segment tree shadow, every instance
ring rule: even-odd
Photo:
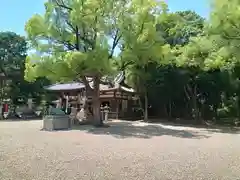
[[[182,127],[191,128],[195,128],[199,130],[203,130],[208,132],[211,133],[217,133],[234,134],[240,134],[240,127],[228,126],[219,125],[213,124],[194,124],[186,123],[187,121],[183,122],[185,123],[177,122],[170,122],[166,120],[158,121],[154,120],[156,121],[150,121],[147,123],[154,124],[160,124],[165,126]]]
[[[208,128],[205,130],[211,133],[216,133],[231,134],[240,134],[240,130],[239,127],[217,127],[213,128]]]
[[[183,138],[195,139],[210,138],[207,135],[197,131],[193,131],[180,129],[168,128],[156,124],[141,123],[122,121],[114,122],[108,122],[109,127],[107,128],[97,128],[89,126],[76,126],[71,129],[76,130],[81,130],[86,132],[89,133],[97,135],[110,135],[116,138],[140,138],[148,139],[154,137],[165,136],[169,136]]]
[[[18,118],[4,119],[0,120],[0,124],[2,122],[22,122],[37,121],[41,121],[42,119],[38,117],[34,118],[24,119]]]

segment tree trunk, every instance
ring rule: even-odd
[[[138,100],[140,108],[141,115],[141,119],[143,117],[144,119],[144,109],[142,101],[142,100],[139,96]]]
[[[168,107],[167,108],[168,104],[164,104],[164,109],[166,118],[170,119],[169,118]]]
[[[188,101],[192,102],[190,103],[191,107],[191,113],[192,117],[194,120],[194,121],[198,123],[200,118],[199,108],[198,103],[197,85],[198,84],[194,83],[193,87],[188,84],[184,90],[188,100]]]
[[[193,109],[194,120],[197,122],[199,122],[199,117],[200,119],[199,115],[199,111],[197,99],[197,85],[195,84],[194,86],[193,93],[192,97]]]
[[[3,96],[4,92],[3,86],[4,88],[4,80],[1,79],[0,82],[0,89],[1,87],[0,96],[0,110],[1,112],[0,119],[4,119],[3,114],[3,110],[2,112],[3,108],[3,98],[4,100]]]
[[[94,77],[93,82],[94,83],[93,87],[92,100],[93,116],[93,121],[95,126],[102,126],[103,124],[101,117],[100,106],[100,77]]]
[[[144,99],[145,97],[144,111],[144,121],[148,121],[148,100],[147,93],[145,93]]]
[[[86,91],[84,95],[85,97],[84,96],[83,100],[82,104],[83,102],[84,116],[84,120],[86,124],[86,122],[88,123],[92,123],[92,115],[90,111],[89,112],[90,108],[89,103],[91,101],[92,95],[92,89],[88,86],[86,86]]]
[[[172,119],[172,103],[170,99],[169,102],[169,118]]]
[[[240,100],[238,95],[236,95],[236,104],[237,118],[238,122],[240,118],[240,112],[239,108]]]

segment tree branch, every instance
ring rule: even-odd
[[[109,58],[109,59],[113,57],[114,51],[120,40],[122,36],[120,35],[119,34],[119,29],[118,29],[115,34],[113,41],[112,47],[108,58]]]
[[[66,20],[66,24],[70,27],[73,32],[77,31],[76,30],[76,26],[75,28],[70,22]]]
[[[239,27],[230,20],[228,22],[231,24],[232,28],[233,28],[237,31],[239,32],[237,32],[238,36],[231,36],[225,31],[223,31],[223,34],[224,38],[229,39],[233,39],[240,40],[240,36]]]
[[[71,46],[75,48],[74,49],[80,50],[80,39],[86,43],[87,44],[91,46],[93,46],[93,44],[90,40],[86,38],[86,33],[84,28],[84,24],[83,27],[83,32],[81,35],[80,30],[80,29],[78,25],[75,26],[66,19],[65,20],[66,24],[67,24],[76,36],[78,43],[77,41],[75,45],[73,45]],[[68,10],[69,12],[73,10],[73,9],[65,4],[63,0],[54,0],[54,1],[58,7]],[[87,49],[86,45],[84,48],[85,52]],[[82,1],[82,5],[83,7],[83,3]]]
[[[72,11],[72,8],[71,8],[66,5],[65,4],[63,1],[64,0],[55,0],[55,3],[60,7],[66,9],[70,11]],[[60,1],[62,2],[59,2]]]
[[[75,34],[76,38],[76,42],[75,47],[76,45],[76,50],[80,51],[78,50],[80,50],[80,46],[79,35],[79,30],[77,26],[76,27]]]
[[[93,45],[92,49],[94,49],[96,45],[97,33],[97,25],[96,27],[98,19],[98,18],[96,15],[94,20],[95,24],[94,31],[94,35],[93,39],[94,43],[91,44]],[[96,9],[96,13],[97,11],[99,9]]]
[[[90,89],[93,90],[91,86],[90,87],[89,82],[86,77],[87,76],[81,76],[81,79],[84,84],[85,84],[86,88],[86,89]]]
[[[57,39],[54,39],[50,37],[46,36],[43,36],[41,37],[47,40],[50,40],[58,44],[61,44],[66,47],[70,50],[74,50],[75,48],[75,46],[68,41],[61,40]],[[39,38],[41,38],[40,36]]]

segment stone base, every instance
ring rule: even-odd
[[[43,130],[51,131],[54,130],[65,130],[70,128],[71,126],[69,117],[66,115],[48,115],[43,117]]]

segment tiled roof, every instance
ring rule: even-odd
[[[62,84],[55,84],[45,87],[45,89],[52,91],[67,90],[76,90],[85,88],[85,85],[82,83],[66,83]]]
[[[46,90],[53,91],[62,91],[75,90],[79,90],[85,88],[85,85],[82,83],[65,83],[63,84],[55,84],[45,87]],[[107,85],[100,84],[100,90],[103,91],[116,89],[120,88],[124,91],[129,92],[135,92],[132,88],[128,88],[120,85],[116,83],[114,87],[110,87]],[[92,81],[91,83],[90,81],[90,86],[93,87]]]

